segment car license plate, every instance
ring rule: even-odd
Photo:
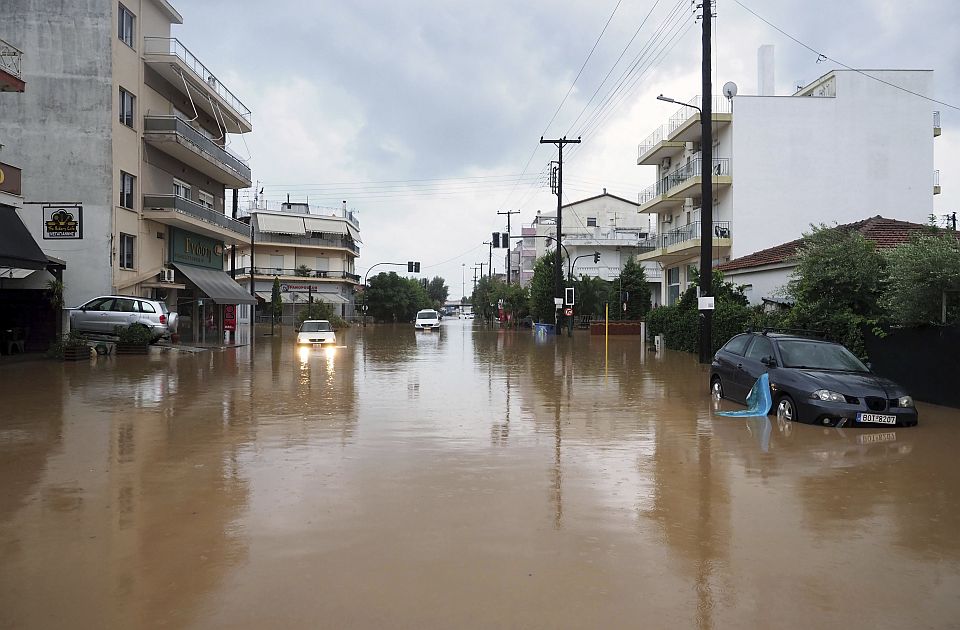
[[[871,444],[896,441],[896,432],[881,432],[879,433],[871,433],[858,436],[858,444]]]
[[[313,345],[311,346],[316,347],[322,347],[323,344],[320,342],[315,342],[311,344]]]
[[[863,423],[870,423],[887,424],[896,425],[896,416],[889,415],[861,413],[857,415],[857,421]]]

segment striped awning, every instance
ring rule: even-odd
[[[306,234],[303,217],[299,216],[284,216],[272,214],[256,213],[256,220],[259,231],[264,232],[295,235],[302,236]]]

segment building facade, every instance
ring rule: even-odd
[[[713,251],[716,265],[800,236],[813,223],[843,223],[874,214],[898,215],[909,221],[923,222],[933,209],[933,194],[940,192],[933,161],[933,140],[940,132],[937,113],[932,116],[926,101],[905,91],[932,94],[932,71],[898,70],[856,71],[834,70],[787,97],[775,95],[715,97],[713,101],[713,162],[710,166],[713,186]],[[664,304],[674,303],[690,282],[692,270],[699,265],[701,200],[700,117],[697,108],[684,106],[640,144],[637,164],[656,167],[656,182],[641,193],[639,212],[657,217],[659,240],[655,249],[639,257],[663,268],[661,293]],[[700,106],[699,96],[691,105]]]
[[[31,0],[5,1],[0,38],[16,34],[24,50],[24,72],[33,87],[19,100],[1,100],[0,133],[12,147],[10,156],[23,166],[23,196],[31,209],[24,212],[25,223],[47,254],[65,260],[64,291],[66,306],[76,306],[98,295],[118,293],[161,299],[179,315],[180,336],[185,340],[216,339],[236,326],[236,310],[253,301],[224,273],[224,255],[229,246],[249,243],[249,226],[230,217],[227,191],[251,186],[250,166],[227,147],[234,137],[252,131],[251,112],[170,30],[183,19],[167,0],[96,0],[80,3],[62,3],[50,12]],[[73,238],[51,238],[48,214],[64,208],[79,226]]]
[[[321,300],[332,305],[336,314],[348,319],[355,316],[355,294],[361,278],[355,273],[356,261],[360,254],[360,226],[357,217],[346,208],[312,208],[302,203],[282,203],[274,210],[251,208],[245,218],[253,227],[253,244],[237,246],[236,279],[246,292],[254,296],[261,306],[271,302],[274,277],[280,280],[284,321],[293,320],[298,310],[311,301]]]

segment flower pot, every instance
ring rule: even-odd
[[[90,348],[86,345],[82,346],[68,346],[63,349],[63,361],[76,361],[90,358]]]
[[[116,344],[116,354],[139,354],[144,355],[148,353],[149,344],[125,343],[120,342]]]

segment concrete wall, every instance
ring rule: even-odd
[[[782,97],[734,97],[732,175],[735,213],[732,258],[736,258],[799,237],[813,223],[847,223],[876,215],[923,223],[932,211],[933,141],[931,103],[851,71],[836,71],[835,97],[800,96]],[[919,93],[932,94],[932,71],[869,71],[873,75]]]
[[[42,240],[42,212],[39,206],[27,205],[23,213],[24,222],[47,254],[69,261],[64,276],[66,304],[73,305],[112,289],[111,259],[112,209],[117,203],[113,198],[113,173],[111,139],[115,94],[111,80],[112,66],[111,45],[116,36],[113,2],[105,0],[73,0],[54,4],[40,0],[3,0],[0,37],[23,50],[23,74],[27,84],[26,93],[0,93],[0,141],[4,143],[3,160],[23,168],[23,195],[26,201],[77,201],[83,203],[84,239],[59,241]]]

